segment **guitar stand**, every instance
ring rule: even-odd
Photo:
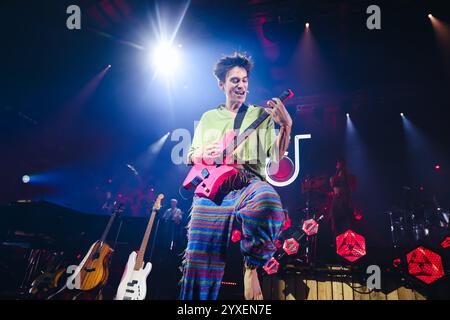
[[[158,214],[158,220],[157,218],[156,226],[153,238],[152,245],[150,253],[149,260],[151,261],[153,260],[153,256],[156,240],[158,235],[159,225],[161,218]]]
[[[118,240],[121,230],[123,222],[123,220],[121,216],[119,216],[120,221],[116,235],[114,242],[114,244],[112,248],[113,250],[113,252],[115,252]],[[111,263],[112,260],[114,255],[111,255],[111,259],[110,257],[108,264],[108,268],[110,267]]]
[[[123,222],[123,219],[120,219],[120,223],[117,231],[115,240],[112,249],[115,251],[122,226]],[[105,286],[101,285],[98,289],[99,290],[97,294],[95,296],[95,300],[102,300],[103,298],[103,290]],[[50,300],[54,297],[62,292],[66,289],[67,289],[67,282],[63,287],[53,294],[46,298],[46,300]],[[77,292],[73,297],[72,300],[77,300],[77,299],[83,292],[79,291],[81,292]],[[108,268],[110,267],[113,256],[110,257],[108,264]],[[97,298],[100,297],[100,299]]]
[[[114,251],[115,253],[118,240],[121,230],[123,223],[123,221],[122,216],[119,216],[120,222],[117,231],[113,246],[112,245],[113,253]],[[105,288],[106,284],[104,285],[102,285],[99,287],[97,295],[96,295],[94,300],[103,300],[103,289]],[[110,269],[111,263],[114,256],[114,253],[110,258],[108,262],[108,269]]]
[[[64,284],[64,286],[56,292],[47,297],[46,300],[50,300],[57,295],[67,288],[67,284]]]
[[[31,284],[33,277],[36,273],[41,259],[43,249],[31,249],[29,253],[28,254],[28,259],[27,257],[28,264],[24,277],[21,284],[19,288],[19,295],[24,295],[28,293],[27,289],[28,290]]]

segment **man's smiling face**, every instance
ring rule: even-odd
[[[225,82],[219,82],[219,85],[224,92],[226,96],[226,100],[230,102],[231,104],[240,103],[240,104],[244,103],[247,95],[248,87],[248,77],[247,72],[244,68],[236,66],[228,71],[226,77]]]

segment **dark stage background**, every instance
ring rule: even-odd
[[[248,101],[260,104],[289,87],[295,92],[295,98],[286,104],[294,122],[293,134],[311,133],[312,139],[301,142],[301,173],[293,184],[277,189],[295,224],[301,223],[306,197],[301,192],[301,181],[307,176],[334,175],[336,158],[346,157],[349,169],[359,179],[354,201],[362,216],[359,229],[369,237],[369,247],[381,250],[391,247],[387,211],[404,209],[406,204],[415,207],[435,201],[443,208],[450,208],[450,129],[448,116],[450,80],[450,39],[448,30],[436,36],[436,31],[426,14],[430,12],[449,27],[450,11],[446,1],[376,1],[381,9],[381,30],[369,30],[366,26],[368,1],[272,1],[268,0],[224,1],[192,0],[187,6],[185,1],[82,0],[78,1],[7,1],[0,3],[0,114],[1,172],[0,199],[5,217],[9,217],[8,204],[20,200],[46,201],[88,214],[106,214],[102,208],[107,190],[137,207],[124,214],[145,223],[150,202],[159,193],[165,193],[166,199],[177,198],[179,207],[188,213],[191,202],[190,192],[183,192],[185,199],[180,196],[179,188],[188,170],[186,166],[172,164],[171,151],[177,143],[171,134],[159,144],[166,133],[181,129],[194,130],[194,123],[203,112],[223,102],[223,96],[212,74],[212,66],[221,55],[241,51],[249,53],[255,61],[255,69],[251,75]],[[182,59],[171,81],[156,76],[150,62],[151,48],[161,35],[174,38]],[[66,28],[66,7],[76,3],[82,11],[81,31]],[[92,241],[100,236],[107,217],[100,217],[97,229],[92,231]],[[142,234],[143,230],[130,228],[123,232]],[[22,175],[30,175],[30,184],[22,183]],[[130,242],[140,245],[140,235]],[[288,152],[293,155],[294,146],[292,142]]]

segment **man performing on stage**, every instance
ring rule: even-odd
[[[167,209],[164,213],[162,217],[163,220],[167,221],[171,221],[175,223],[176,225],[180,225],[182,218],[183,213],[182,213],[181,209],[177,208],[178,201],[175,199],[171,199],[170,202],[170,208]]]
[[[217,299],[225,266],[225,256],[235,221],[242,225],[241,251],[244,257],[245,272],[244,277],[244,297],[249,300],[261,300],[263,297],[257,274],[257,268],[265,265],[276,251],[274,243],[281,231],[285,216],[279,196],[276,192],[264,179],[264,168],[266,156],[278,161],[283,156],[289,144],[292,120],[280,99],[274,98],[267,102],[268,109],[244,104],[248,92],[250,71],[252,67],[252,61],[245,55],[236,53],[220,59],[215,66],[214,71],[219,87],[225,93],[225,103],[203,114],[195,132],[193,142],[189,151],[188,158],[191,163],[209,162],[220,155],[220,147],[218,142],[222,139],[225,133],[236,126],[235,119],[240,112],[245,112],[241,125],[237,127],[243,131],[265,111],[271,115],[252,135],[256,139],[250,138],[234,152],[234,157],[238,164],[239,173],[231,177],[223,183],[215,200],[201,197],[194,197],[188,228],[188,243],[184,257],[180,299]],[[274,122],[281,126],[277,137],[274,128]]]
[[[163,241],[165,249],[169,248],[170,251],[174,250],[179,251],[180,242],[181,236],[181,224],[183,217],[183,213],[181,209],[177,208],[178,201],[175,199],[170,199],[170,208],[167,209],[162,216],[162,224],[160,225],[161,229],[162,236],[167,241]]]

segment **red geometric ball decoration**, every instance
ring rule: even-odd
[[[303,231],[309,236],[316,234],[317,234],[319,226],[317,222],[313,219],[309,219],[309,220],[304,221],[302,228]]]
[[[429,284],[444,276],[443,266],[442,261],[440,255],[422,246],[420,246],[407,254],[407,258],[408,270],[411,275],[419,279],[428,284]]]
[[[350,229],[345,232],[341,234],[336,237],[336,252],[341,256],[347,260],[353,262],[365,255],[366,255],[366,251],[365,238]]]
[[[450,247],[450,236],[447,236],[443,241],[441,244],[442,247],[445,248],[446,248]]]
[[[294,238],[290,238],[290,239],[285,240],[283,246],[283,250],[289,255],[295,254],[298,252],[299,248],[299,244]]]
[[[271,274],[277,273],[279,268],[279,263],[276,259],[272,257],[263,268],[266,272],[266,273],[270,275]]]
[[[278,249],[282,247],[282,242],[279,240],[275,240],[274,243],[275,247]]]
[[[240,241],[241,239],[241,232],[238,230],[233,230],[231,239],[233,243]]]

